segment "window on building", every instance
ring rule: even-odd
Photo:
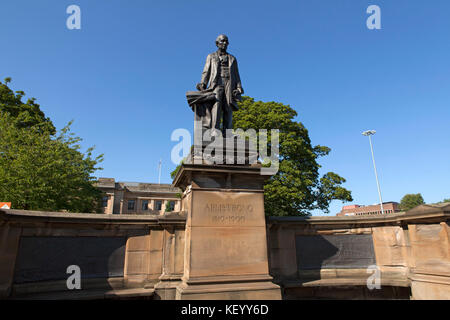
[[[148,211],[148,200],[143,200],[142,203],[142,210],[146,211],[147,209]]]
[[[174,210],[175,204],[175,202],[173,201],[168,201],[166,207],[166,211],[170,211],[169,212]]]
[[[128,210],[134,210],[135,208],[135,200],[128,200]]]
[[[102,207],[107,207],[108,203],[108,196],[103,196],[102,201]]]
[[[158,211],[162,209],[162,200],[156,200],[155,203],[155,210],[159,210]]]

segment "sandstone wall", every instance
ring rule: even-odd
[[[449,226],[450,206],[422,206],[405,213],[365,217],[270,217],[266,220],[269,268],[275,282],[282,287],[285,299],[312,298],[377,298],[450,299],[450,257]],[[138,289],[155,291],[154,298],[173,299],[175,292],[174,288],[180,283],[184,268],[185,233],[186,217],[177,213],[163,216],[105,215],[39,212],[12,210],[0,210],[0,297],[19,297],[38,293],[67,291],[66,282],[65,263],[82,264],[83,289],[119,290]],[[368,290],[367,281],[374,272],[374,266],[380,273],[381,289]]]
[[[19,297],[37,293],[68,291],[66,281],[70,274],[66,274],[67,265],[79,265],[81,269],[82,289],[107,291],[134,288],[152,288],[159,282],[162,275],[169,277],[182,277],[183,263],[185,217],[175,214],[160,216],[103,215],[23,211],[15,210],[0,210],[0,297]]]
[[[432,206],[424,205],[405,213],[399,213],[382,216],[340,217],[312,217],[308,218],[284,217],[271,217],[267,219],[270,271],[276,282],[284,288],[285,298],[305,298],[312,297],[337,298],[377,298],[450,299],[450,268],[449,221],[450,205],[440,205]],[[379,271],[381,288],[370,290],[367,286],[367,279]],[[376,284],[372,279],[368,283]]]

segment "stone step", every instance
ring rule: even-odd
[[[92,300],[115,299],[152,299],[154,294],[154,289],[134,288],[129,289],[101,290],[77,290],[58,292],[50,292],[34,294],[30,294],[18,296],[11,298],[13,300]]]

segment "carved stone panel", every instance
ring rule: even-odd
[[[362,235],[347,234],[345,235],[323,235],[301,236],[296,236],[296,242],[297,264],[299,270],[312,269],[343,268],[367,268],[368,266],[376,264],[372,235],[360,234]]]
[[[128,240],[124,237],[22,237],[20,241],[19,250],[16,264],[16,268],[14,282],[19,283],[38,281],[61,280],[66,279],[71,275],[66,273],[67,267],[71,265],[76,265],[80,267],[81,271],[81,278],[96,278],[119,277],[123,276],[126,240]]]

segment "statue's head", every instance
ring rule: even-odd
[[[218,48],[223,50],[227,50],[227,49],[229,43],[227,35],[221,34],[216,38],[216,45]]]

